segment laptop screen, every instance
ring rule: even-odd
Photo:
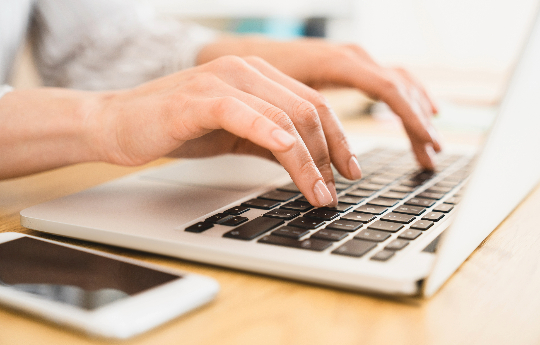
[[[467,186],[454,222],[445,232],[437,251],[437,258],[433,270],[424,287],[425,295],[432,295],[479,245],[512,211],[530,192],[540,179],[540,164],[538,159],[540,116],[540,17],[537,13],[529,38],[514,71],[495,121],[487,137]]]

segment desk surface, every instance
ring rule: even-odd
[[[0,232],[13,231],[56,239],[175,268],[207,275],[218,280],[222,288],[217,298],[212,303],[141,336],[121,343],[131,344],[295,344],[540,344],[540,225],[536,215],[540,209],[540,188],[536,188],[522,203],[481,245],[434,297],[426,300],[416,299],[401,300],[361,294],[211,266],[155,255],[46,235],[20,227],[19,210],[45,201],[70,194],[144,168],[127,168],[94,163],[69,167],[28,177],[0,182]],[[0,344],[99,344],[107,342],[86,338],[79,334],[50,325],[30,316],[0,307]],[[346,120],[345,126],[354,131],[371,132],[381,126],[370,120]],[[394,125],[386,129],[393,135],[399,132]],[[166,160],[160,160],[150,165],[158,165]]]

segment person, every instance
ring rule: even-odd
[[[315,206],[336,205],[337,199],[331,164],[347,179],[360,179],[362,170],[348,143],[339,120],[317,88],[332,85],[354,87],[386,103],[401,119],[418,162],[423,168],[434,169],[433,157],[441,148],[429,118],[438,110],[421,84],[403,70],[384,67],[376,63],[364,49],[354,44],[338,44],[318,39],[301,39],[293,41],[275,41],[264,37],[224,35],[195,25],[172,20],[159,20],[128,2],[116,0],[18,0],[3,2],[0,6],[1,63],[0,84],[6,83],[17,50],[29,26],[37,65],[47,87],[11,90],[5,84],[0,102],[0,179],[6,179],[82,162],[100,161],[129,166],[143,164],[163,156],[180,157],[201,157],[229,153],[252,154],[281,163],[308,201]]]

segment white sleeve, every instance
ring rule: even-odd
[[[95,90],[114,89],[132,87],[152,79],[194,66],[197,55],[201,48],[215,39],[217,35],[215,31],[193,24],[170,19],[157,19],[150,8],[135,5],[134,1],[112,0],[37,0],[32,28],[32,34],[36,63],[46,85],[53,86]]]
[[[0,85],[0,99],[6,94],[14,89],[12,87],[8,85]]]

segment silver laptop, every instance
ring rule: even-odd
[[[540,22],[537,18],[531,35],[514,72],[495,122],[479,155],[450,151],[440,156],[438,170],[434,173],[419,171],[405,145],[388,148],[360,141],[356,145],[365,177],[358,181],[349,181],[336,174],[340,205],[332,209],[312,209],[280,166],[254,157],[224,156],[208,159],[184,160],[135,174],[68,196],[25,209],[21,213],[21,224],[28,228],[60,235],[145,251],[211,264],[343,288],[387,294],[429,296],[437,290],[477,247],[537,184],[540,178],[539,148],[540,142]]]

